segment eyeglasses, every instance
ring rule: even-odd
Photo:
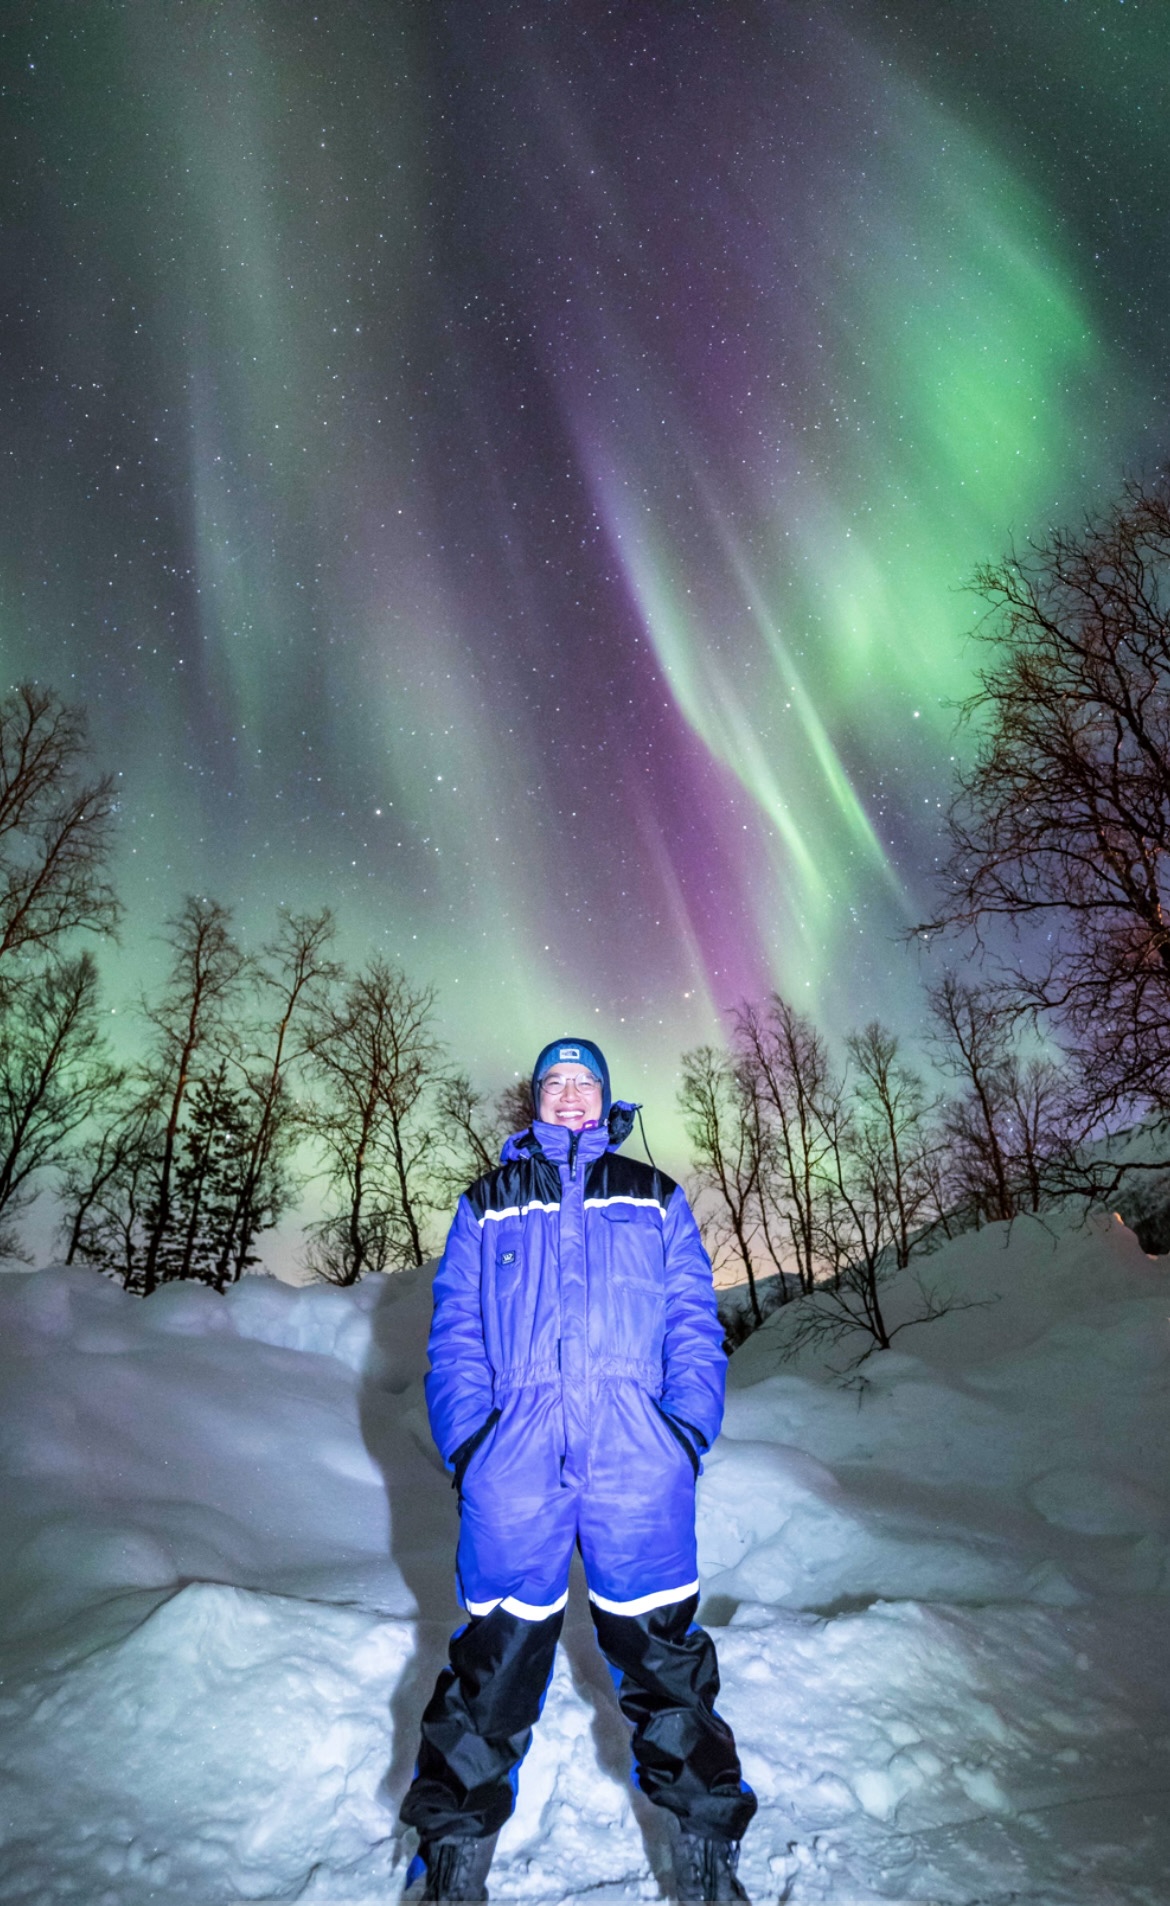
[[[556,1073],[549,1073],[540,1082],[540,1092],[554,1098],[558,1098],[571,1088],[575,1088],[580,1094],[591,1090],[601,1091],[600,1083],[591,1075],[587,1073],[580,1077],[563,1077]]]

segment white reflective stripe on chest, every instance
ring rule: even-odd
[[[516,1217],[522,1217],[535,1210],[553,1214],[560,1210],[560,1202],[548,1203],[532,1201],[521,1207],[510,1207],[498,1210],[490,1209],[484,1212],[477,1221],[481,1228],[487,1221],[499,1221]]]
[[[617,1194],[609,1197],[586,1197],[583,1203],[586,1209],[604,1208],[616,1205],[624,1205],[657,1209],[665,1219],[667,1214],[666,1207],[656,1198],[642,1198],[630,1195]]]

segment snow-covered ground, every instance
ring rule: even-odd
[[[1149,1260],[1118,1222],[1062,1234],[1026,1220],[960,1240],[928,1264],[931,1283],[987,1304],[905,1332],[845,1385],[814,1360],[778,1363],[783,1313],[734,1356],[726,1426],[700,1487],[703,1613],[719,1644],[726,1711],[762,1805],[744,1846],[742,1873],[756,1902],[1043,1902],[1043,1906],[1163,1906],[1170,1897],[1170,1479],[1170,1260]],[[0,1686],[0,1901],[106,1906],[246,1900],[393,1901],[408,1857],[394,1818],[412,1763],[417,1717],[458,1616],[451,1580],[455,1501],[429,1442],[420,1391],[430,1290],[426,1271],[368,1282],[352,1294],[252,1280],[225,1296],[173,1286],[142,1304],[89,1272],[49,1271],[0,1279],[2,1682]],[[628,1788],[626,1732],[596,1652],[578,1584],[556,1677],[490,1881],[493,1899],[658,1899],[667,1861],[660,1818]],[[909,1283],[889,1309],[918,1303]]]

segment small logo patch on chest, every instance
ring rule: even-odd
[[[511,1265],[516,1261],[517,1253],[515,1249],[505,1251],[500,1254],[499,1262],[503,1265]]]

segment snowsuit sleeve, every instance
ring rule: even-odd
[[[434,1280],[434,1304],[428,1351],[431,1367],[424,1386],[432,1436],[448,1468],[453,1468],[452,1457],[481,1427],[493,1409],[493,1374],[485,1349],[480,1290],[481,1268],[480,1229],[467,1199],[461,1197]]]
[[[666,1323],[663,1353],[664,1387],[660,1405],[667,1414],[697,1434],[705,1450],[716,1440],[722,1419],[726,1369],[722,1327],[717,1312],[711,1264],[684,1192],[676,1187],[668,1201],[664,1232],[666,1303]]]

